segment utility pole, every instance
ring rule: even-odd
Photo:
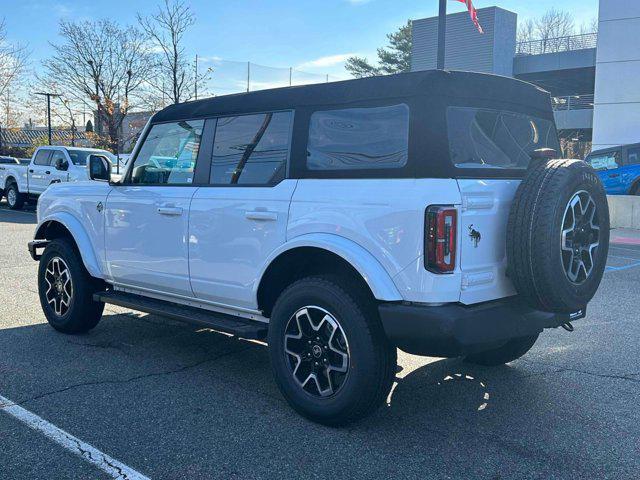
[[[51,97],[59,97],[62,95],[48,92],[37,92],[34,94],[45,96],[47,101],[47,114],[48,136],[48,144],[52,146],[52,139],[51,116]]]
[[[247,92],[251,91],[250,90],[250,62],[247,62]]]
[[[437,70],[444,70],[445,66],[445,58],[446,26],[446,4],[447,0],[440,0],[439,5],[438,33],[437,65]]]

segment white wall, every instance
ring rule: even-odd
[[[600,0],[599,15],[599,30],[597,56],[593,140],[594,149],[624,144],[640,142],[640,0]]]

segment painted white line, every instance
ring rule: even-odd
[[[112,479],[129,480],[149,480],[149,478],[136,471],[70,434],[50,423],[33,413],[25,409],[4,397],[0,396],[0,411],[4,412],[8,414],[33,429],[43,434],[48,438],[66,449],[74,453],[103,471],[110,475]]]

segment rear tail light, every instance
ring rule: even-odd
[[[450,273],[454,271],[455,267],[457,220],[457,212],[454,208],[445,206],[431,206],[426,209],[425,228],[425,268],[435,273]]]

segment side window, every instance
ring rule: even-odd
[[[36,155],[34,162],[35,165],[46,166],[50,165],[50,161],[51,151],[49,150],[39,150]]]
[[[292,112],[275,112],[270,113],[218,118],[214,142],[210,178],[210,183],[214,185],[242,184],[257,185],[267,185],[276,183],[284,177],[289,150]]]
[[[63,152],[58,150],[53,151],[49,164],[50,163],[51,165],[55,165],[56,160],[59,159],[65,160],[66,158]]]
[[[627,152],[628,152],[627,164],[630,165],[636,165],[640,164],[640,147],[635,147],[633,148],[629,148]]]
[[[408,158],[409,128],[409,107],[405,104],[391,106],[359,108],[325,111],[317,111],[311,115],[307,151],[307,169],[312,170],[352,170],[400,168],[406,165]]]
[[[189,184],[193,182],[193,177],[204,125],[204,120],[194,120],[154,125],[147,136],[136,158],[132,169],[131,182],[135,184]]]
[[[620,151],[613,151],[595,155],[589,158],[588,163],[596,170],[607,170],[616,169],[621,166],[620,155]]]

